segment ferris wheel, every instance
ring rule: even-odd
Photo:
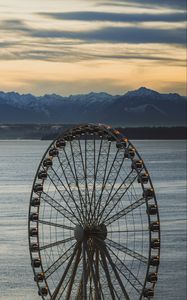
[[[160,257],[160,228],[158,207],[153,186],[147,169],[137,150],[129,140],[117,130],[105,125],[84,124],[69,129],[51,143],[40,162],[34,181],[30,199],[28,228],[31,263],[39,295],[43,299],[49,300],[72,299],[80,300],[139,299],[151,299],[154,295],[154,288],[156,283]]]

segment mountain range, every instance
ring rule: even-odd
[[[53,123],[57,124],[93,122],[106,123],[116,126],[182,126],[186,125],[187,98],[176,93],[162,94],[156,91],[143,87],[136,90],[127,92],[123,95],[112,95],[103,92],[97,93],[92,92],[88,94],[72,95],[68,97],[52,94],[37,97],[31,94],[21,94],[14,92],[0,92],[0,124],[45,123]]]

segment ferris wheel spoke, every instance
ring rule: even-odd
[[[102,299],[104,299],[104,295],[102,289],[102,285],[101,281],[102,277],[102,274],[100,274],[101,268],[100,252],[99,247],[98,248],[97,243],[95,243],[96,247],[95,245],[95,262],[94,260],[95,265],[96,275],[98,279],[98,286],[100,290],[100,293],[102,297]]]
[[[83,299],[87,300],[87,291],[88,279],[91,275],[90,274],[90,269],[88,263],[88,261],[86,257],[86,242],[84,239],[82,246],[82,263],[83,267],[82,276],[79,286],[77,296],[76,300],[77,299]]]
[[[72,214],[70,214],[68,210],[63,207],[59,202],[54,199],[49,195],[47,193],[43,192],[42,194],[46,195],[45,196],[44,198],[41,194],[40,198],[45,202],[52,207],[67,219],[76,226],[78,224],[72,220]],[[64,212],[65,210],[66,214]]]
[[[148,262],[148,258],[147,258],[139,253],[135,251],[128,248],[129,247],[124,246],[121,244],[115,242],[109,239],[105,240],[106,244],[116,249],[117,250],[118,250],[134,258],[141,261],[142,262],[146,264]]]
[[[63,288],[63,283],[73,262],[73,261],[80,246],[78,243],[74,249],[73,254],[72,254],[70,259],[69,259],[68,263],[60,280],[52,295],[51,300],[56,300],[60,298],[58,297],[61,292],[61,288]]]
[[[56,190],[62,198],[65,203],[67,206],[69,210],[70,212],[71,210],[72,216],[74,216],[77,220],[77,221],[80,219],[82,222],[82,218],[79,206],[77,205],[76,200],[72,196],[67,190],[60,178],[54,169],[52,167],[52,169],[54,173],[58,179],[59,181],[68,193],[69,196],[72,200],[77,210],[78,216],[75,215],[70,205],[63,194],[62,193],[59,189],[55,182],[54,182],[50,176],[48,176],[51,182],[54,186],[56,189]],[[79,218],[78,217],[79,215]]]
[[[125,184],[120,187],[121,188],[123,192],[122,193],[121,195],[119,194],[120,195],[119,200],[121,200],[126,193],[128,198],[130,196],[136,200],[137,199],[137,195],[136,194],[136,198],[134,194],[132,194],[131,189],[135,188],[134,187],[134,185],[133,185],[135,181],[136,181],[138,177],[138,173],[137,173],[133,175],[133,171],[128,174],[127,183],[125,182],[123,183]],[[117,194],[118,196],[119,187],[116,194],[115,193],[115,198]],[[124,192],[123,189],[124,189],[125,189]],[[130,195],[128,194],[131,193]],[[134,176],[131,176],[132,175]]]
[[[118,169],[117,171],[116,169],[116,175],[113,181],[113,183],[111,187],[110,191],[108,195],[108,197],[106,201],[107,202],[109,201],[110,197],[112,194],[112,193],[114,190],[116,183],[117,180],[121,170],[122,166],[124,162],[125,158],[123,158],[121,163]],[[128,179],[132,173],[132,169],[127,176],[126,174],[125,180],[124,178],[120,186],[118,187],[113,196],[116,195],[117,195],[118,191],[123,187]]]
[[[73,250],[76,244],[76,242],[68,248],[56,261],[45,270],[45,275],[46,279],[48,278],[56,271],[65,263],[66,263],[69,258],[71,257],[72,253],[71,254],[72,248]]]
[[[107,181],[108,177],[108,175],[106,179],[106,177],[108,164],[109,162],[110,153],[111,149],[111,143],[109,143],[107,154],[105,167],[104,171],[103,182],[102,186],[106,186],[105,185]],[[103,192],[103,189],[102,190]]]
[[[86,146],[87,140],[85,136],[85,149],[84,153],[85,157],[85,162],[83,156],[83,151],[81,146],[80,139],[78,142],[80,153],[82,168],[84,176],[84,204],[87,217],[88,215],[88,208],[90,205],[90,199],[88,187],[87,178],[87,174],[86,157]]]
[[[81,297],[86,300],[87,298],[87,292],[86,288],[88,277],[87,267],[86,256],[85,241],[83,241],[82,246],[82,264],[83,266],[82,277],[78,291],[78,300]]]
[[[133,233],[138,232],[149,232],[149,230],[147,229],[136,229],[136,228],[133,230],[127,230],[129,229],[125,230],[112,230],[108,231],[107,229],[107,233],[109,233],[113,234],[114,233],[115,234],[116,233],[120,234],[118,233],[127,233],[127,234],[131,232]]]
[[[86,243],[85,247],[87,255],[88,263],[90,270],[90,276],[91,274],[90,279],[94,280],[93,281],[95,290],[95,296],[96,300],[100,300],[100,298],[101,300],[99,291],[98,286],[98,281],[95,271],[93,267],[94,263],[93,259],[93,255],[94,254],[90,255],[90,252]]]
[[[63,286],[60,291],[60,294],[59,294],[57,299],[55,300],[60,300],[61,298],[61,297],[67,288],[68,284],[70,283],[71,277],[69,277],[66,283],[63,284]]]
[[[57,158],[62,171],[63,175],[65,179],[66,185],[67,183],[69,193],[71,194],[73,198],[74,198],[70,185],[70,183],[69,182],[64,168],[63,165],[62,160],[61,162],[60,158],[58,154]],[[63,185],[65,185],[64,183]]]
[[[63,240],[57,241],[53,243],[47,244],[43,246],[40,247],[40,251],[50,248],[57,246],[62,244],[67,243],[76,239],[73,237],[71,237]]]
[[[97,176],[96,171],[97,167],[95,166],[97,165],[96,162],[96,147],[95,134],[94,137],[94,146],[93,153],[94,157],[93,161],[94,159],[93,172],[94,170],[93,177],[93,186],[91,196],[90,204],[90,208],[88,214],[88,219],[92,220],[92,213],[93,215],[92,208],[93,207],[94,209],[93,210],[95,210],[96,194],[96,174]]]
[[[88,169],[87,162],[87,136],[85,136],[85,147],[83,163],[84,167],[85,183],[85,191],[86,205],[87,203],[87,198],[88,200],[88,204],[90,207],[90,198],[88,184],[88,172],[87,167]]]
[[[105,225],[109,225],[114,222],[118,220],[129,213],[136,209],[138,207],[142,205],[146,202],[146,198],[141,198],[139,199],[135,202],[127,207],[118,212],[109,218],[107,219],[106,217],[105,221]]]
[[[76,228],[68,226],[67,226],[63,224],[60,224],[52,222],[39,219],[38,221],[41,225],[42,224],[54,227],[58,227],[69,230],[73,230]]]
[[[106,180],[103,186],[102,192],[100,196],[101,199],[103,192],[105,189],[107,182],[107,181],[111,174],[112,170],[112,168],[115,170],[116,175],[114,179],[113,178],[113,183],[109,193],[108,198],[110,198],[110,196],[112,193],[115,186],[116,182],[121,170],[125,158],[123,157],[122,161],[121,161],[118,169],[115,168],[115,162],[117,162],[117,158],[119,151],[119,149],[116,153],[116,155],[113,162],[111,170],[109,172]]]
[[[102,191],[104,189],[107,183],[109,178],[112,173],[112,169],[114,168],[115,163],[117,159],[118,153],[119,155],[119,151],[117,148],[117,150],[114,157],[112,162],[111,163],[110,169],[109,170],[107,176],[105,176],[106,178],[103,184],[103,186]],[[110,146],[111,148],[111,144],[110,142]]]
[[[107,264],[105,254],[104,256],[103,251],[104,250],[100,249],[100,253],[102,261],[102,267],[105,273],[107,279],[108,285],[112,299],[115,300],[114,288],[112,282],[112,280],[110,276],[110,272],[108,268],[108,265]]]
[[[102,248],[104,252],[107,259],[108,259],[108,263],[110,264],[113,271],[118,282],[122,292],[123,292],[123,294],[126,300],[130,300],[130,299],[124,286],[119,274],[117,269],[108,251],[104,242],[103,243],[103,248]]]
[[[126,177],[122,183],[115,192],[112,196],[113,197],[108,196],[106,203],[106,204],[103,209],[99,219],[101,220],[102,217],[105,210],[107,206],[109,206],[112,201],[112,206],[104,218],[103,222],[106,219],[114,209],[120,202],[127,193],[127,198],[128,196],[128,192],[130,188],[133,184],[136,179],[137,179],[138,175],[132,178],[130,177],[133,171],[130,171],[130,172]],[[130,182],[127,185],[126,182],[129,179],[131,179]],[[120,193],[118,197],[118,194],[121,189],[122,189],[121,194]],[[125,190],[123,192],[123,190],[125,186]],[[115,199],[115,203],[114,201]]]
[[[93,207],[95,207],[96,191],[96,149],[95,140],[95,136],[94,134],[93,143],[93,184],[90,200],[90,205],[88,213],[88,220],[91,220],[92,215],[92,211]]]
[[[91,213],[90,212],[92,209],[92,201],[93,203],[92,194],[93,188],[89,185],[90,177],[93,178],[93,174],[95,171],[95,161],[93,165],[93,163],[91,158],[93,154],[93,149],[90,150],[90,146],[86,136],[85,140],[85,144],[84,159],[85,179],[85,196],[88,200],[88,220],[90,223],[90,217]],[[91,166],[89,164],[90,162]],[[94,150],[95,152],[95,149]],[[95,156],[95,153],[94,154]]]
[[[103,141],[104,143],[103,137],[101,137],[100,142],[98,153],[96,156],[97,156],[96,168],[95,175],[95,181],[97,178],[97,174],[98,176],[100,162],[102,155]]]
[[[59,158],[59,155],[58,157],[59,163],[60,163],[63,174],[67,185],[68,185],[69,193],[71,194],[72,198],[73,199],[75,204],[78,209],[79,209],[78,204],[77,206],[77,202],[73,194],[70,183],[69,182],[65,171],[61,162]],[[75,185],[78,191],[80,198],[82,197],[79,187],[78,183],[78,179],[76,175],[76,174],[75,172],[75,177],[73,177],[75,182]],[[82,216],[83,214],[83,220],[84,218],[84,211],[82,206],[82,202],[80,200],[81,212]],[[74,157],[73,155],[73,159],[74,160]],[[75,162],[73,161],[73,163]]]
[[[103,143],[103,136],[100,141],[99,151],[98,152],[96,166],[94,172],[94,179],[93,179],[94,181],[92,193],[91,198],[91,204],[93,199],[93,209],[90,219],[91,223],[92,222],[96,215],[96,211],[98,204],[97,200],[96,199],[96,183],[99,167],[100,160],[101,154]],[[95,166],[95,161],[94,164]],[[95,151],[95,148],[94,149]]]
[[[87,220],[87,206],[84,198],[79,185],[79,180],[77,172],[78,171],[76,166],[75,157],[75,153],[74,153],[72,144],[70,141],[71,155],[72,153],[73,163],[74,171],[76,184],[78,191],[80,200],[80,204],[83,217],[84,221]],[[78,142],[79,150],[80,148],[80,139]],[[80,150],[80,155],[82,155],[81,151]],[[82,156],[81,159],[82,161]],[[80,173],[80,170],[79,171]]]
[[[103,193],[105,189],[107,181],[109,177],[110,172],[108,172],[108,175],[107,173],[107,169],[109,160],[110,151],[111,147],[111,143],[109,143],[108,151],[107,152],[106,157],[106,161],[104,169],[104,173],[103,178],[102,187],[100,195],[99,195],[96,207],[97,213],[96,213],[98,216],[100,209],[101,201]],[[116,158],[118,153],[118,151],[115,156]],[[106,177],[106,173],[107,175]]]
[[[93,299],[93,297],[91,289],[92,289],[92,280],[93,278],[90,267],[90,264],[86,258],[86,241],[83,241],[83,249],[82,247],[83,256],[82,254],[83,260],[83,268],[82,277],[79,288],[78,292],[78,296],[77,299],[82,299],[86,300],[88,295],[87,296],[87,291],[89,288],[89,286],[87,289],[88,283],[88,278],[90,278],[90,292],[89,299]],[[95,275],[97,279],[97,285],[100,293],[100,297],[99,299],[104,299],[103,291],[102,290],[100,281],[99,266],[99,251],[97,247],[92,251],[91,255],[91,261],[94,266],[95,270]],[[94,260],[94,253],[96,257]],[[94,299],[98,299],[98,298],[94,298]]]
[[[63,150],[67,163],[67,165],[68,165],[74,179],[75,179],[75,174],[74,174],[72,166],[66,151],[64,147]],[[71,148],[71,143],[70,146]],[[72,154],[71,157],[72,159]]]
[[[112,190],[114,186],[112,187],[111,191],[108,196],[105,204],[103,208],[98,217],[99,221],[100,221],[106,209],[113,200],[112,207],[104,218],[103,222],[110,214],[116,206],[124,196],[127,192],[136,179],[137,177],[138,176],[133,177],[133,178],[127,186],[126,183],[126,182],[130,177],[133,171],[130,171],[128,175],[126,177],[121,184],[114,193],[111,198],[110,198],[112,191]],[[121,193],[118,199],[118,193],[123,187],[124,185],[125,187],[125,191],[122,192],[122,195]],[[115,197],[117,200],[115,204],[114,205],[114,201]]]
[[[65,155],[68,163],[69,168],[74,179],[79,192],[80,192],[78,181],[79,181],[78,178],[77,174],[75,173],[74,172],[71,164],[68,158],[68,156],[65,149],[63,149]],[[72,145],[70,142],[71,155],[73,160],[73,165],[74,163],[74,155],[72,147]],[[76,168],[75,169],[76,171]]]
[[[107,169],[109,161],[111,147],[111,143],[109,143],[108,150],[106,154],[106,160],[104,168],[104,173],[103,177],[102,186],[101,193],[103,192],[104,186],[105,186],[109,176],[110,172],[109,171],[107,175]],[[102,194],[98,197],[101,198]],[[115,156],[116,157],[118,153],[118,151]]]
[[[137,201],[138,197],[137,193],[135,189],[134,185],[131,185],[131,189],[132,190],[128,191],[128,195],[127,195],[129,199],[130,203],[132,203],[132,199],[133,200]],[[139,173],[138,173],[136,178],[138,178]]]
[[[71,273],[70,281],[68,285],[66,297],[65,299],[68,300],[70,299],[71,294],[74,281],[77,271],[78,266],[80,261],[81,251],[82,251],[81,247],[81,245],[78,249],[75,259],[72,272]]]
[[[120,258],[119,255],[116,255],[113,250],[109,247],[107,245],[107,247],[111,253],[111,255],[113,255],[116,261],[115,263],[116,267],[118,270],[130,284],[138,293],[140,293],[139,289],[143,287],[143,285],[140,281],[133,273],[124,263]],[[127,274],[126,274],[121,270],[126,270],[127,272]],[[134,279],[129,279],[131,277]],[[136,285],[133,283],[136,282]],[[133,280],[133,282],[130,281]]]
[[[96,165],[95,178],[94,179],[96,180],[98,174],[100,161],[102,151],[103,143],[103,136],[100,141],[99,152],[98,150],[97,161]]]

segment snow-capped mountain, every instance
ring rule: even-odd
[[[0,123],[68,123],[91,122],[102,122],[117,126],[169,126],[186,125],[186,121],[187,99],[177,94],[162,94],[147,88],[142,87],[134,91],[130,91],[123,95],[118,95],[114,96],[104,92],[98,93],[90,92],[92,93],[81,95],[72,95],[68,97],[64,97],[59,95],[53,94],[37,97],[30,94],[21,95],[14,92],[5,93],[0,91]]]

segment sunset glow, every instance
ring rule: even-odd
[[[32,93],[38,95],[49,93],[55,93],[63,95],[103,91],[115,94],[119,94],[143,86],[163,92],[176,92],[185,95],[185,63],[186,55],[185,44],[185,1],[137,1],[99,1],[73,0],[63,1],[56,0],[52,1],[37,1],[9,0],[5,2],[0,0],[1,15],[0,20],[0,66],[1,80],[0,91],[16,91],[22,93]]]

